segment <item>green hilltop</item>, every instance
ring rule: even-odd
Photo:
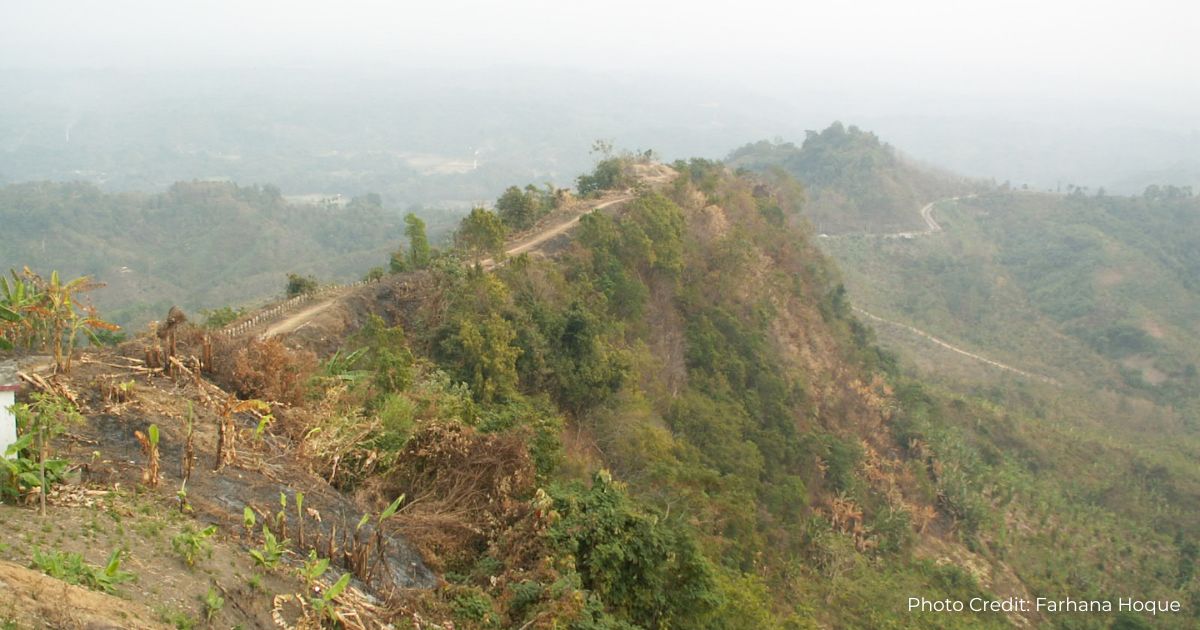
[[[922,166],[882,141],[874,133],[836,122],[822,131],[809,131],[799,148],[794,143],[762,141],[746,145],[733,151],[725,161],[732,167],[761,172],[775,168],[781,169],[804,184],[808,192],[805,214],[818,232],[832,234],[867,231],[897,231],[923,228],[924,224],[913,210],[929,200],[967,193],[980,187],[980,183]]]

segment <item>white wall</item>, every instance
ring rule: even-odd
[[[14,392],[8,391],[0,391],[0,455],[17,439],[15,417],[10,408],[14,403]]]

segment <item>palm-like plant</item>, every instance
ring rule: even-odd
[[[61,281],[57,272],[52,272],[50,279],[43,287],[42,309],[46,317],[49,336],[48,340],[54,355],[58,372],[69,372],[76,340],[79,332],[83,331],[95,345],[100,345],[94,331],[98,329],[116,331],[119,327],[99,319],[93,306],[78,304],[77,295],[101,287],[87,276],[83,276],[65,283]]]
[[[12,350],[14,347],[13,341],[10,336],[18,327],[22,323],[23,319],[19,314],[1,303],[0,306],[0,350]]]
[[[40,299],[40,292],[28,276],[33,274],[22,275],[13,270],[11,272],[12,279],[0,276],[0,349],[10,350],[20,346],[31,347],[38,336],[38,321],[27,316]]]
[[[79,295],[103,286],[86,275],[64,283],[57,272],[52,272],[48,281],[26,268],[21,272],[11,271],[11,283],[8,278],[0,278],[0,319],[3,323],[0,333],[4,350],[17,346],[33,347],[39,345],[52,351],[58,372],[69,372],[78,335],[82,332],[95,344],[100,344],[94,331],[101,330],[115,331],[120,328],[99,318],[94,307],[80,302]]]

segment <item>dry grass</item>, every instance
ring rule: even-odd
[[[230,377],[239,398],[255,398],[297,406],[304,402],[304,384],[316,367],[316,359],[310,352],[289,350],[278,340],[271,339],[264,341],[254,340],[235,354]]]
[[[417,545],[431,566],[460,561],[481,551],[503,530],[523,516],[529,509],[528,498],[534,491],[534,466],[522,436],[516,433],[481,434],[461,424],[437,423],[426,426],[412,437],[392,470],[385,475],[371,479],[359,489],[359,498],[372,506],[385,505],[390,498],[404,493],[409,499],[396,518],[404,534]]]

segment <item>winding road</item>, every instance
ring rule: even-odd
[[[998,369],[1017,374],[1024,377],[1055,385],[1060,384],[1052,378],[1026,371],[966,350],[911,325],[881,317],[855,305],[854,311],[873,321],[897,327],[916,335],[937,346]],[[943,232],[943,228],[933,217],[933,209],[940,203],[975,197],[974,193],[963,197],[957,196],[931,202],[922,207],[919,212],[926,226],[925,230],[865,235],[891,239],[910,239],[923,236],[928,236]],[[838,238],[852,235],[839,235],[833,236],[822,234],[820,238]]]

